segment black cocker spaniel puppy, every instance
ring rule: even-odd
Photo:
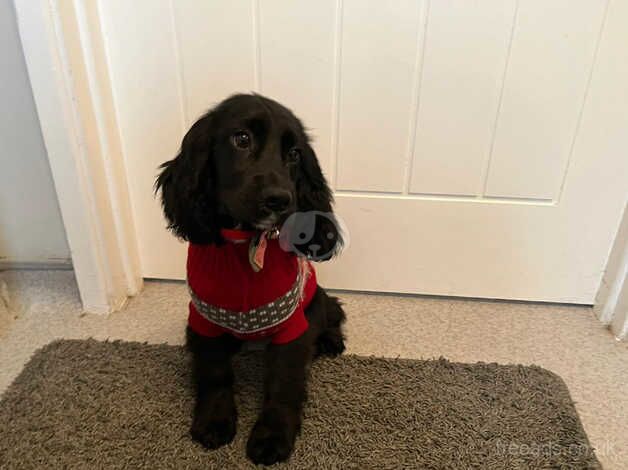
[[[289,458],[300,429],[310,361],[318,354],[338,355],[345,349],[341,326],[346,317],[337,298],[328,295],[317,283],[312,261],[325,261],[338,252],[343,242],[343,234],[332,211],[332,196],[302,124],[289,109],[272,100],[259,95],[240,94],[228,98],[198,120],[185,135],[178,156],[162,165],[156,184],[170,229],[179,237],[189,241],[187,272],[191,298],[187,331],[187,345],[192,354],[197,397],[191,429],[192,437],[210,450],[229,443],[235,435],[237,411],[234,403],[231,358],[246,340],[266,341],[263,408],[247,442],[247,455],[255,463],[272,464]]]

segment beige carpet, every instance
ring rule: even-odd
[[[276,468],[297,469],[455,469],[478,468],[523,470],[532,468],[599,469],[563,381],[555,374],[534,366],[453,363],[443,360],[386,359],[344,355],[338,358],[316,360],[311,369],[303,428],[290,460]],[[245,456],[246,441],[261,406],[262,353],[237,354],[234,361],[238,427],[234,442],[210,453],[192,441],[188,433],[194,397],[188,356],[181,346],[86,340],[59,340],[39,350],[0,400],[0,467],[15,469],[65,468],[232,469],[256,468]]]
[[[536,364],[560,375],[566,382],[587,433],[603,466],[609,469],[625,469],[628,461],[628,343],[619,343],[597,322],[590,308],[535,304],[340,293],[348,314],[348,352],[353,354],[411,358],[436,358],[441,356],[456,362],[484,362]],[[35,350],[57,338],[106,338],[159,343],[182,344],[185,321],[186,289],[181,283],[149,282],[141,296],[132,300],[126,310],[104,317],[82,314],[72,272],[0,272],[0,308],[6,311],[0,317],[0,392],[17,376]]]

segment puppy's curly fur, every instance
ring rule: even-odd
[[[163,209],[171,230],[179,237],[196,244],[223,244],[219,229],[237,227],[252,229],[278,225],[294,212],[318,211],[331,214],[317,225],[310,243],[321,253],[335,254],[342,244],[342,235],[335,227],[332,211],[332,195],[303,126],[289,109],[263,96],[242,94],[228,98],[199,119],[184,136],[179,154],[174,159],[163,164],[155,186],[161,193]],[[303,404],[305,400],[308,364],[318,354],[336,355],[344,351],[344,340],[341,328],[345,315],[337,298],[330,296],[319,286],[306,312],[309,328],[300,338],[286,344],[268,346],[265,355],[264,403],[258,419],[251,432],[247,446],[247,454],[254,463],[270,464],[288,459],[300,429]],[[228,443],[235,435],[237,413],[233,397],[233,373],[230,361],[242,343],[228,334],[213,339],[201,336],[187,328],[187,346],[192,353],[197,395],[191,432],[193,438],[211,450]]]

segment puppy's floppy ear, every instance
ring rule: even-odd
[[[332,209],[333,197],[321,169],[316,155],[310,144],[307,144],[302,156],[297,176],[296,186],[298,210],[302,212],[313,211],[327,212],[331,213]]]
[[[343,245],[343,235],[335,216],[332,211],[333,198],[332,193],[322,172],[315,153],[311,146],[307,144],[302,156],[297,176],[296,185],[298,212],[305,212],[314,211],[324,213],[327,217],[319,217],[314,233],[309,243],[313,246],[319,246],[318,253],[311,253],[315,260],[322,261],[329,259],[340,251]]]
[[[155,192],[161,191],[161,200],[164,214],[168,222],[168,228],[179,237],[193,243],[205,244],[220,241],[219,230],[216,223],[216,216],[215,197],[213,193],[212,170],[211,112],[201,118],[192,126],[183,139],[179,153],[174,159],[164,163],[160,166],[161,172],[155,181]]]

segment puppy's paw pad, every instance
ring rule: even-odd
[[[287,460],[292,452],[293,443],[285,430],[279,429],[275,429],[263,423],[258,421],[252,431],[247,444],[247,456],[255,464],[271,465],[275,463]]]
[[[337,356],[341,354],[345,349],[344,338],[339,330],[326,330],[318,338],[316,342],[318,355]]]
[[[224,418],[203,420],[201,419],[195,419],[190,431],[193,439],[201,444],[208,449],[216,449],[231,442],[235,436],[236,430],[236,416],[231,416]]]

